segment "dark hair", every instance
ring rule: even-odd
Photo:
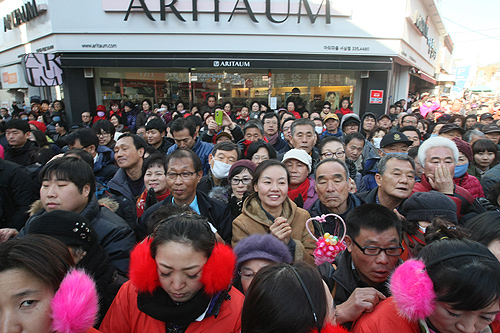
[[[260,148],[264,148],[268,151],[269,159],[276,159],[277,153],[276,155],[276,151],[273,146],[269,144],[262,140],[257,141],[250,144],[247,150],[246,158],[250,160],[251,160],[253,156]]]
[[[90,189],[88,197],[89,203],[94,194],[96,186],[95,179],[93,172],[89,165],[84,161],[77,157],[69,156],[58,158],[49,162],[40,170],[39,177],[40,181],[50,180],[54,177],[59,180],[63,180],[74,183],[81,194],[85,185],[89,185]],[[70,200],[72,198],[66,198]]]
[[[194,211],[187,205],[178,206],[170,202],[165,204],[160,205],[148,218],[146,222],[147,229],[149,234],[153,233],[156,227],[161,221],[165,220],[171,216],[186,213],[194,213]]]
[[[488,246],[491,242],[495,240],[500,239],[500,212],[496,211],[489,211],[480,214],[469,220],[465,226],[471,233],[470,239],[477,241],[486,246]]]
[[[461,227],[454,224],[454,223],[443,217],[435,217],[429,226],[427,226],[425,233],[425,243],[429,244],[435,241],[446,239],[460,239],[469,238],[469,231]]]
[[[215,145],[214,146],[211,153],[213,157],[213,155],[215,155],[218,150],[227,151],[231,151],[235,150],[237,153],[237,161],[240,157],[241,151],[238,145],[232,142],[228,141],[222,141],[224,142],[220,142]]]
[[[202,171],[202,164],[200,159],[197,154],[190,149],[177,149],[175,150],[169,156],[168,154],[167,163],[167,169],[170,164],[172,160],[176,159],[187,158],[192,160],[195,172],[199,172]]]
[[[87,151],[83,149],[71,149],[64,153],[63,157],[64,156],[76,155],[76,157],[80,158],[85,162],[93,169],[94,165],[94,160],[92,154]]]
[[[420,146],[414,146],[416,147],[411,147],[408,151],[408,156],[412,158],[415,163],[415,158],[417,157]]]
[[[152,102],[148,99],[144,99],[141,103],[141,107],[142,109],[142,105],[145,101],[149,106],[151,111],[153,111],[152,108]]]
[[[494,142],[488,139],[479,139],[474,142],[472,146],[473,153],[476,154],[482,152],[492,152],[495,154],[495,158],[497,157],[498,153],[498,149]]]
[[[186,118],[179,118],[175,120],[174,120],[170,128],[171,129],[171,133],[183,131],[184,129],[188,129],[190,137],[194,137],[195,136],[196,128],[196,126],[193,120]]]
[[[147,145],[144,139],[138,135],[129,133],[123,133],[123,134],[119,136],[118,140],[125,138],[130,137],[133,139],[133,143],[136,149],[138,150],[142,148],[145,149]]]
[[[131,109],[132,110],[134,110],[135,106],[133,102],[129,100],[124,103],[124,108],[125,106]]]
[[[466,119],[463,115],[457,114],[453,114],[450,118],[448,122],[453,124],[456,119],[460,119],[462,123],[461,127],[464,127],[465,125]]]
[[[178,106],[180,104],[182,104],[185,110],[186,106],[186,104],[182,101],[180,100],[176,102],[175,105],[176,110]],[[163,104],[168,105],[165,101]]]
[[[216,95],[211,94],[207,94],[206,97],[206,101],[208,101],[208,99],[212,97],[216,100],[217,100],[215,96]]]
[[[386,207],[378,204],[365,204],[355,208],[347,215],[346,219],[347,235],[354,240],[359,234],[362,228],[375,231],[379,233],[383,232],[392,228],[396,229],[400,238],[401,236],[401,223],[399,218],[393,211]]]
[[[255,100],[253,101],[248,105],[250,105],[250,109],[253,105],[253,104],[257,103],[259,107],[259,111],[260,111],[261,103],[258,101]]]
[[[56,155],[54,151],[52,149],[48,148],[40,148],[31,153],[30,160],[32,164],[37,164],[44,165],[48,162]]]
[[[146,131],[155,129],[156,131],[157,129],[159,133],[166,132],[167,125],[160,119],[154,119],[154,118],[147,122],[146,127]]]
[[[99,145],[99,140],[95,133],[92,129],[88,128],[83,128],[72,132],[67,136],[66,140],[70,145],[74,144],[77,139],[78,139],[81,145],[85,148],[90,147],[88,146],[94,145],[96,150]]]
[[[61,100],[56,100],[52,103],[53,105],[57,102],[60,103],[61,107],[61,110],[65,110],[65,105],[63,101]]]
[[[229,104],[231,108],[232,111],[233,105],[230,101],[226,101],[228,102],[225,102],[222,104],[223,108],[224,108],[226,104]]]
[[[417,124],[419,119],[416,114],[410,113],[408,113],[406,114],[403,116],[402,115],[401,122],[402,123],[403,123],[405,118],[410,117],[415,117],[417,121]],[[401,133],[401,130],[400,131]]]
[[[366,138],[367,141],[371,141],[373,138],[375,134],[376,133],[380,131],[382,131],[386,134],[383,135],[387,134],[386,131],[378,126],[375,126],[373,130],[369,132],[367,137]]]
[[[500,292],[500,262],[485,246],[477,242],[470,240],[443,239],[427,245],[420,251],[419,256],[426,264],[426,270],[433,283],[434,290],[437,296],[436,301],[450,304],[453,309],[461,311],[476,311],[487,307],[499,298]]]
[[[338,137],[330,136],[326,136],[320,141],[319,148],[319,153],[321,154],[323,153],[323,149],[325,145],[331,142],[337,142],[344,146],[344,144]]]
[[[363,145],[365,140],[365,139],[363,135],[361,133],[357,132],[355,132],[345,135],[344,140],[345,145],[347,146],[349,142],[353,140],[353,139],[357,139],[363,141]]]
[[[408,131],[412,131],[416,132],[420,140],[421,136],[421,133],[419,129],[417,127],[413,126],[405,126],[401,128],[400,127],[399,132],[405,134],[402,132]]]
[[[166,174],[168,163],[167,158],[164,154],[158,153],[153,153],[146,158],[142,166],[142,176],[143,178],[148,169],[154,166],[162,167]]]
[[[4,272],[9,270],[18,269],[30,274],[38,280],[50,286],[54,292],[59,289],[60,284],[70,267],[75,264],[68,249],[63,243],[49,236],[33,234],[0,243],[0,272]]]
[[[274,264],[263,268],[257,273],[252,282],[246,296],[242,311],[241,328],[241,333],[286,333],[290,332],[299,333],[306,333],[324,325],[328,310],[325,292],[320,274],[314,267],[308,264],[300,262],[292,266],[284,263]],[[311,298],[310,302],[307,295]]]
[[[256,168],[253,177],[250,189],[251,192],[253,192],[254,187],[258,182],[259,179],[264,171],[268,168],[274,166],[279,166],[283,168],[286,172],[287,176],[287,182],[290,183],[290,175],[288,170],[283,163],[275,159],[268,159],[259,164]]]
[[[41,100],[40,105],[43,104],[50,104],[50,101],[45,99],[43,100]]]
[[[280,129],[280,120],[278,116],[275,112],[270,111],[266,111],[268,112],[265,112],[262,118],[262,120],[263,124],[266,119],[276,118],[277,122],[278,130]]]
[[[322,106],[325,107],[323,106],[327,105],[331,107],[331,103],[328,101],[324,101],[326,102],[323,102]]]
[[[153,258],[155,258],[158,247],[169,242],[176,242],[193,247],[196,252],[202,252],[208,258],[211,254],[216,242],[215,236],[211,229],[207,220],[203,217],[197,214],[191,213],[193,214],[183,214],[171,216],[159,222],[152,235],[154,240],[151,243],[151,254]]]
[[[47,146],[48,146],[48,143],[46,135],[41,131],[39,130],[34,130],[30,133],[34,136],[35,140],[35,144],[40,148]]]
[[[241,165],[236,167],[230,170],[231,172],[228,176],[228,180],[230,180],[237,175],[246,170],[248,170],[248,171],[253,178],[253,174],[252,170],[247,167],[243,165]]]
[[[6,130],[9,129],[15,129],[20,130],[24,133],[30,132],[31,130],[29,124],[30,123],[26,120],[23,120],[15,118],[13,118],[6,123]]]
[[[348,108],[349,106],[350,108],[350,102],[349,98],[345,97],[344,97],[340,100],[339,105],[341,108],[342,106],[342,104],[344,100],[348,102],[349,104]]]
[[[394,159],[400,160],[401,161],[405,161],[410,163],[414,172],[415,172],[415,163],[413,159],[410,156],[402,154],[388,154],[390,155],[386,155],[380,159],[377,169],[378,169],[377,173],[381,175],[385,174],[387,164],[389,160]]]
[[[110,103],[110,107],[111,107],[115,105],[119,106],[118,107],[122,106],[120,105],[120,101],[114,100],[113,99]]]
[[[103,131],[111,134],[111,140],[113,140],[115,133],[116,130],[113,124],[108,120],[102,120],[102,119],[97,121],[93,124],[92,129],[96,134],[100,134]]]
[[[489,190],[487,194],[488,201],[496,207],[500,207],[500,205],[498,201],[500,194],[500,182],[496,182]]]

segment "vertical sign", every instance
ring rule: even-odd
[[[369,103],[372,104],[382,104],[383,102],[383,90],[370,90],[370,98]]]

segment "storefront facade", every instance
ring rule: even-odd
[[[212,1],[190,0],[105,0],[77,3],[58,0],[31,0],[28,4],[40,8],[40,14],[24,21],[15,11],[27,7],[23,2],[12,0],[4,0],[0,5],[0,12],[10,14],[4,17],[4,30],[0,38],[0,67],[19,66],[24,53],[44,53],[58,55],[63,72],[63,85],[37,92],[41,95],[60,95],[66,102],[68,111],[76,118],[83,110],[93,110],[97,104],[108,104],[112,100],[141,100],[148,97],[155,104],[165,100],[171,103],[181,100],[187,104],[202,103],[206,94],[215,94],[220,102],[230,101],[238,107],[254,100],[267,102],[274,108],[281,107],[293,88],[298,88],[308,110],[317,110],[325,99],[337,106],[342,96],[352,100],[355,112],[385,113],[388,105],[406,96],[410,87],[410,78],[415,70],[425,79],[431,80],[440,69],[437,51],[443,47],[444,28],[434,21],[439,19],[429,7],[435,0],[398,0],[341,2],[334,0],[216,0]],[[14,98],[12,88],[2,86],[0,97],[4,104]],[[24,94],[28,101],[32,90]]]

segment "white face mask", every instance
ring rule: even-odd
[[[214,164],[211,168],[212,173],[215,178],[219,179],[223,179],[228,177],[230,168],[231,168],[231,165],[224,163],[220,161],[214,160]]]
[[[372,139],[374,144],[375,148],[380,149],[380,143],[382,139],[383,138],[374,138]]]
[[[315,126],[315,129],[316,133],[321,134],[323,131],[323,127],[321,126]]]

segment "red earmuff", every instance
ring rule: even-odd
[[[156,288],[160,286],[156,262],[152,257],[150,247],[153,237],[148,237],[134,247],[130,254],[129,276],[132,284],[142,292],[152,293]]]
[[[206,263],[203,267],[201,278],[200,280],[204,286],[206,294],[212,295],[225,289],[229,286],[233,278],[233,274],[236,263],[236,256],[229,246],[217,243],[214,248],[211,255]],[[160,286],[156,262],[151,256],[150,246],[152,241],[151,236],[135,246],[130,255],[130,265],[129,274],[132,284],[142,292],[152,293],[156,288]]]
[[[412,321],[422,320],[432,314],[435,308],[435,303],[436,295],[434,291],[433,283],[426,270],[425,262],[413,259],[407,261],[396,269],[392,275],[390,281],[390,289],[400,313]]]

